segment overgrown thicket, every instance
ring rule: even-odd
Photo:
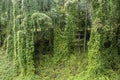
[[[60,65],[64,67],[63,63],[64,64],[71,61],[73,55],[78,57],[78,55],[81,56],[85,54],[87,58],[83,62],[87,62],[87,66],[83,64],[81,66],[85,67],[86,71],[82,71],[70,79],[75,80],[120,80],[119,74],[120,68],[119,64],[120,64],[119,56],[120,52],[120,9],[119,11],[120,5],[120,1],[118,0],[61,0],[0,0],[0,13],[1,11],[0,18],[0,45],[2,53],[4,52],[5,57],[7,66],[10,65],[12,66],[8,68],[13,73],[7,74],[3,77],[4,72],[0,74],[1,74],[0,79],[5,80],[38,80],[42,78],[39,75],[39,71],[44,63],[48,60],[48,65]],[[7,61],[11,62],[7,64]],[[49,64],[50,62],[51,60],[51,64]]]
[[[92,15],[93,13],[92,20],[93,24],[92,26],[90,40],[88,44],[89,44],[89,50],[88,54],[89,60],[88,67],[89,75],[90,75],[88,79],[101,80],[105,80],[110,77],[111,77],[112,80],[119,80],[116,73],[113,73],[119,69],[118,66],[119,62],[118,62],[119,60],[117,56],[118,56],[117,45],[117,37],[116,32],[117,34],[117,28],[119,27],[119,23],[117,22],[116,21],[116,15],[119,16],[119,11],[117,9],[119,6],[116,4],[120,1],[115,1],[111,0],[111,1],[106,0],[104,1],[92,1]],[[111,72],[108,71],[111,70]]]

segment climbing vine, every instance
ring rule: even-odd
[[[116,30],[115,28],[116,26],[114,22],[111,23],[111,16],[113,16],[112,14],[114,10],[114,4],[115,6],[114,2],[106,0],[105,1],[101,1],[97,0],[99,1],[92,1],[92,10],[94,14],[93,13],[93,17],[92,19],[93,23],[92,27],[90,40],[88,44],[89,44],[89,51],[88,55],[89,59],[88,71],[90,75],[89,79],[96,79],[94,78],[98,77],[97,80],[99,80],[103,77],[97,76],[99,75],[104,76],[104,79],[106,79],[105,76],[105,74],[109,74],[106,71],[106,70],[111,69],[115,70],[114,69],[113,65],[116,65],[117,64],[116,59],[117,55],[116,50],[117,49],[116,46],[115,40],[116,40],[115,36],[116,36],[115,34]],[[109,15],[106,15],[106,13],[109,13]],[[113,77],[112,75],[111,77]],[[109,36],[110,35],[112,36]],[[94,66],[95,65],[97,66]],[[114,74],[114,71],[113,72]]]
[[[119,65],[120,61],[119,59],[120,49],[120,9],[119,11],[120,5],[120,0],[1,0],[0,5],[0,61],[0,80],[39,80],[39,77],[36,75],[40,75],[41,80],[49,78],[45,76],[50,76],[50,79],[55,79],[61,76],[60,73],[57,72],[58,68],[63,72],[68,72],[67,75],[70,75],[70,80],[119,80],[119,75],[120,69]],[[52,71],[53,68],[53,73],[58,73],[54,75],[48,71]],[[66,75],[59,78],[62,80],[62,77],[67,77]],[[67,71],[62,71],[64,67]],[[1,75],[5,75],[5,79],[3,76],[1,77]],[[4,65],[2,65],[5,61],[5,68]],[[83,68],[79,67],[82,66]],[[75,78],[78,77],[78,79]]]
[[[10,34],[7,38],[7,42],[6,40],[7,44],[6,49],[6,53],[8,57],[9,60],[12,60],[13,58],[13,38]]]
[[[17,34],[17,38],[18,48],[17,46],[18,51],[18,55],[16,56],[18,56],[18,60],[20,68],[20,74],[24,76],[25,74],[26,67],[25,54],[26,49],[25,44],[25,33],[21,31],[18,31]]]

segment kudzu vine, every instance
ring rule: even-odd
[[[89,59],[88,66],[89,69],[88,70],[89,78],[87,79],[101,80],[101,79],[102,77],[100,76],[104,76],[104,79],[102,79],[103,80],[107,78],[105,78],[105,74],[109,74],[105,71],[108,70],[112,69],[112,67],[113,63],[115,65],[118,63],[114,61],[116,61],[117,53],[115,53],[117,48],[116,45],[116,34],[115,36],[116,31],[115,27],[117,27],[113,21],[112,22],[111,24],[111,16],[114,14],[112,14],[115,9],[114,10],[114,5],[115,5],[113,1],[113,0],[110,1],[106,0],[102,1],[96,0],[97,1],[92,1],[92,9],[93,13],[94,13],[92,17],[93,17],[92,20],[93,22],[91,31],[91,35],[90,40],[88,44],[89,44],[89,50],[88,55]],[[109,15],[106,15],[106,13],[109,13]],[[113,77],[112,75],[111,77]]]

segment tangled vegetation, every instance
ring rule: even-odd
[[[0,5],[0,45],[0,80],[120,80],[120,22],[120,0],[1,0]]]

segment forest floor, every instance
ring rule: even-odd
[[[59,62],[56,64],[51,63],[55,60],[51,61],[49,57],[47,61],[47,58],[45,62],[45,60],[41,61],[41,64],[43,64],[39,66],[37,70],[38,70],[38,74],[41,76],[41,80],[74,80],[75,78],[75,77],[79,76],[80,73],[84,71],[86,71],[87,67],[86,68],[87,64],[87,59],[86,55],[76,55],[72,54],[70,58],[69,59],[69,60],[63,62]]]
[[[0,80],[10,80],[8,79],[12,80],[10,79],[13,78],[14,72],[13,73],[13,68],[12,61],[10,61],[8,60],[6,55],[4,54],[5,52],[0,50]]]
[[[86,66],[88,65],[87,53],[82,53],[84,54],[75,55],[77,54],[71,54],[71,55],[68,60],[56,63],[55,65],[54,62],[54,58],[51,58],[53,57],[49,54],[43,55],[39,55],[42,56],[39,58],[41,59],[36,61],[39,61],[35,63],[38,64],[34,67],[36,67],[36,72],[35,72],[39,77],[40,79],[37,80],[84,80],[85,76],[84,73],[86,72],[87,68]],[[12,80],[14,79],[12,78],[16,76],[13,70],[14,70],[14,68],[12,64],[13,62],[7,59],[7,56],[3,53],[5,53],[4,51],[0,51],[0,80]],[[115,79],[106,79],[109,80],[117,80]]]
[[[44,55],[44,57],[42,56],[40,57],[45,58],[40,61],[40,63],[41,65],[36,69],[38,70],[37,74],[39,74],[41,78],[41,80],[83,80],[88,76],[84,74],[86,74],[88,62],[87,53],[82,53],[84,54],[80,54],[78,55],[72,54],[70,58],[69,59],[69,60],[63,62],[59,62],[56,64],[51,63],[55,60],[53,60],[46,55]],[[108,72],[108,74],[102,76],[104,77],[99,76],[100,78],[99,80],[120,80],[120,76],[118,75],[120,75],[117,71],[113,71],[112,69],[105,72]],[[92,79],[94,80],[98,80],[99,79]]]
[[[80,73],[84,71],[82,70],[86,70],[87,60],[85,57],[85,54],[84,56],[76,55],[76,56],[72,54],[69,60],[62,62],[58,62],[57,64],[53,64],[53,59],[50,58],[52,57],[48,54],[49,55],[42,55],[41,58],[42,56],[40,63],[40,65],[37,65],[36,71],[37,69],[36,73],[40,78],[40,80],[73,80],[74,77],[78,75],[78,77]],[[7,57],[4,51],[0,51],[0,80],[12,80],[12,79],[15,75],[14,70],[13,72],[14,68],[12,64],[13,62],[7,59]]]

